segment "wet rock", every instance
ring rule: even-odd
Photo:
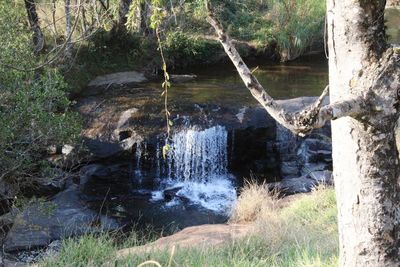
[[[182,189],[183,187],[181,186],[177,186],[179,187],[169,188],[164,190],[163,193],[164,200],[168,202],[172,200],[176,197],[177,197],[177,195],[178,191]]]
[[[5,251],[27,250],[33,248],[46,246],[53,241],[72,236],[81,235],[87,233],[115,229],[119,227],[116,221],[101,215],[87,208],[86,204],[81,200],[79,191],[76,187],[72,187],[58,194],[51,201],[37,201],[28,205],[16,218],[12,227],[8,234],[4,243],[4,247]]]

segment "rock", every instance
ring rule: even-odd
[[[300,193],[305,193],[309,192],[317,185],[316,181],[305,176],[304,176],[296,178],[284,179],[282,181],[273,183],[269,183],[268,186],[269,190],[274,191],[276,191],[284,195],[290,195]]]
[[[12,204],[13,201],[17,194],[18,190],[18,189],[8,183],[7,183],[4,179],[0,180],[0,215],[6,214],[7,213],[11,210]]]
[[[178,83],[182,83],[190,81],[198,77],[195,75],[183,75],[173,74],[169,76],[171,77],[170,78],[172,82]]]
[[[316,183],[324,185],[333,185],[334,183],[332,172],[333,171],[326,170],[324,171],[316,171],[309,173],[309,177],[315,181]]]
[[[81,174],[80,179],[80,185],[83,186],[87,184],[87,182],[93,179],[96,180],[105,180],[109,182],[121,180],[122,177],[129,177],[129,166],[125,164],[104,165],[98,164],[91,164],[83,167],[80,171]]]
[[[131,137],[127,138],[120,142],[111,142],[103,141],[96,139],[90,139],[84,138],[84,145],[88,148],[90,155],[88,158],[89,161],[93,161],[105,159],[110,158],[116,158],[122,155],[130,150],[135,144],[140,143],[141,138],[139,136],[136,140],[136,135]]]
[[[1,216],[0,217],[0,235],[2,235],[6,236],[6,235],[9,231],[11,228],[13,224],[15,219],[19,212],[15,209],[12,209],[10,212]]]
[[[314,163],[307,162],[302,165],[301,174],[304,175],[308,175],[313,172],[318,171],[322,171],[331,169],[331,165],[324,162],[320,162]]]
[[[52,168],[49,172],[47,177],[36,179],[35,182],[36,183],[34,187],[35,192],[34,192],[36,195],[45,196],[53,195],[63,190],[65,187],[67,179],[72,175],[68,173],[59,168]]]
[[[89,82],[88,87],[104,87],[104,86],[108,87],[112,85],[129,85],[141,83],[146,82],[147,80],[143,73],[141,73],[134,71],[129,71],[127,72],[121,72],[98,76],[96,78]]]
[[[281,170],[281,175],[286,178],[298,177],[299,173],[299,163],[296,161],[283,161],[280,166]]]
[[[252,231],[252,227],[249,225],[229,224],[231,225],[221,224],[214,224],[212,225],[204,225],[188,227],[179,232],[169,236],[161,238],[151,243],[141,246],[131,248],[123,249],[117,252],[117,258],[122,258],[134,253],[144,253],[152,251],[171,249],[174,247],[179,248],[205,247],[212,247],[221,245],[242,238]]]
[[[3,266],[6,267],[28,267],[31,266],[27,263],[23,262],[19,262],[7,259],[4,259],[3,262]]]
[[[177,197],[177,195],[178,191],[182,189],[183,188],[182,186],[178,186],[178,187],[169,188],[164,190],[163,192],[163,196],[165,200],[166,201],[168,202],[172,200],[176,197]]]
[[[108,218],[103,215],[99,216],[98,213],[87,208],[86,204],[80,199],[80,194],[77,187],[72,187],[58,194],[50,201],[43,202],[39,201],[30,204],[17,216],[11,229],[8,234],[4,243],[4,248],[7,252],[19,250],[24,250],[46,246],[53,241],[73,236],[89,233],[115,229],[119,227],[115,220]]]

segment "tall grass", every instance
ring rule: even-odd
[[[320,189],[309,195],[304,196],[281,208],[268,202],[264,208],[260,208],[260,203],[256,204],[258,214],[250,213],[254,230],[249,236],[240,240],[236,240],[222,246],[201,248],[177,249],[172,258],[169,250],[160,251],[156,250],[150,252],[133,254],[121,260],[115,260],[115,253],[121,246],[116,244],[109,236],[94,237],[86,236],[78,240],[69,239],[65,241],[60,255],[56,258],[48,259],[43,266],[136,266],[146,261],[151,260],[157,261],[163,266],[215,266],[289,266],[293,267],[304,266],[337,266],[338,260],[338,243],[336,221],[336,209],[334,189]],[[240,202],[254,199],[261,194],[267,194],[263,186],[248,185],[241,195],[246,194],[248,196],[239,198],[238,205],[251,207]],[[247,218],[239,215],[239,209],[233,218]],[[250,221],[249,217],[244,221]]]

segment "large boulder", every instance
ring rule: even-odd
[[[4,243],[4,250],[10,252],[10,251],[23,250],[46,246],[53,241],[68,237],[106,230],[115,229],[119,227],[116,221],[87,208],[85,202],[81,200],[79,190],[73,186],[68,189],[58,194],[51,201],[36,201],[26,206],[22,213],[17,216],[11,229],[8,234]]]

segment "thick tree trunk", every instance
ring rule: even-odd
[[[44,45],[44,37],[39,24],[39,18],[37,13],[36,8],[35,0],[24,0],[25,6],[27,12],[29,24],[32,30],[33,34],[33,38],[34,50],[35,52],[39,52],[43,49]]]
[[[400,171],[394,131],[398,113],[397,109],[399,84],[399,62],[392,70],[384,73],[379,82],[369,94],[370,100],[365,104],[370,108],[370,112],[357,119],[346,117],[332,121],[333,162],[334,175],[339,213],[340,266],[400,266],[400,210],[400,193],[398,181]],[[355,0],[357,1],[328,0],[327,12],[328,18],[330,100],[334,102],[353,95],[366,94],[364,86],[356,86],[360,76],[374,76],[373,69],[368,67],[377,63],[386,49],[384,30],[384,0],[373,1]]]
[[[267,93],[248,68],[213,13],[207,0],[206,7],[208,11],[208,21],[214,28],[225,51],[235,66],[244,83],[256,100],[283,126],[300,135],[309,133],[313,128],[321,127],[327,120],[332,120],[333,163],[339,213],[340,257],[341,266],[349,267],[356,266],[400,266],[400,194],[399,177],[400,171],[398,154],[395,138],[395,127],[399,115],[400,99],[400,50],[388,48],[385,41],[384,16],[385,0],[366,1],[362,0],[328,0],[329,66],[331,104],[321,107],[326,90],[315,104],[298,113],[290,114]]]

